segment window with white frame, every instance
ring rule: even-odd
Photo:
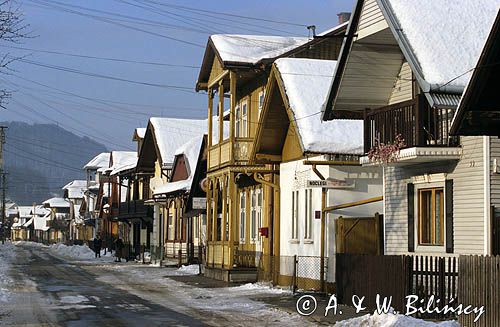
[[[260,119],[261,112],[263,108],[265,93],[265,91],[260,91],[258,97],[258,116]]]
[[[304,217],[305,221],[304,226],[305,226],[304,233],[304,239],[310,240],[312,237],[313,215],[314,211],[312,205],[312,189],[306,189],[305,192],[305,203],[304,207],[305,211]]]
[[[238,104],[235,108],[235,129],[236,137],[240,137],[240,132],[241,114],[240,107]]]
[[[175,232],[174,217],[175,217],[174,213],[175,209],[175,205],[172,203],[170,207],[170,210],[168,210],[168,226],[167,239],[169,240],[173,240],[175,236]]]
[[[257,207],[256,211],[257,217],[257,235],[259,232],[259,230],[262,226],[262,211],[263,205],[262,200],[263,202],[262,188],[261,190],[260,188],[256,190],[257,194]]]
[[[257,207],[257,196],[255,190],[252,190],[250,194],[250,211],[251,209],[250,216],[250,233],[251,241],[254,243],[257,237],[257,215],[256,211]]]
[[[292,233],[291,238],[295,240],[296,239],[298,239],[298,216],[299,196],[299,192],[297,191],[293,191],[292,194]]]
[[[245,227],[246,219],[246,195],[244,191],[240,192],[240,212],[239,210],[240,218],[240,242],[243,243],[245,242],[245,237],[246,225]]]
[[[240,136],[243,137],[247,137],[248,135],[247,131],[248,113],[248,106],[246,101],[242,103],[241,108],[241,122],[240,129],[241,127]]]

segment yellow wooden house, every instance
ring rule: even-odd
[[[225,35],[214,35],[209,38],[196,87],[197,91],[206,91],[208,96],[208,123],[207,206],[207,234],[205,275],[215,278],[230,281],[251,281],[257,279],[257,268],[260,266],[264,272],[269,270],[263,259],[279,255],[279,210],[279,166],[271,164],[251,164],[249,160],[264,101],[271,65],[278,57],[290,57],[326,59],[339,54],[344,31],[348,24],[342,24],[313,39],[271,36]]]

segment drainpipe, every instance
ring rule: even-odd
[[[321,208],[321,230],[320,253],[321,253],[320,260],[320,277],[321,291],[326,293],[325,284],[325,249],[326,219],[326,210],[325,212],[327,189],[322,187]],[[312,166],[312,171],[322,180],[326,179],[317,168],[315,163]]]

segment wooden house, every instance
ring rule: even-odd
[[[452,118],[468,79],[466,72],[475,65],[498,10],[499,1],[479,1],[465,5],[461,2],[425,1],[358,0],[346,36],[323,117],[326,121],[347,113],[362,115],[364,123],[364,150],[367,155],[360,160],[364,165],[382,165],[384,174],[384,226],[385,254],[489,254],[496,251],[492,248],[491,205],[498,206],[493,187],[491,160],[494,156],[497,140],[484,137],[452,137],[448,134]]]
[[[98,214],[96,218],[96,233],[100,234],[105,246],[109,248],[113,248],[113,241],[120,236],[125,244],[129,244],[128,235],[129,235],[128,226],[119,222],[118,217],[119,206],[126,193],[126,188],[121,184],[117,175],[118,172],[135,167],[137,163],[137,153],[134,151],[111,151],[109,158],[109,163],[106,167],[100,168],[96,171],[99,175],[99,191],[96,200],[96,210]]]
[[[80,209],[80,213],[83,217],[85,227],[91,230],[93,239],[96,235],[96,218],[98,217],[99,213],[97,198],[99,193],[103,170],[109,167],[110,156],[110,152],[104,152],[97,155],[93,158],[85,165],[83,167],[86,177],[87,185],[84,191],[84,197]]]
[[[177,260],[179,246],[185,242],[183,238],[185,225],[171,221],[176,226],[181,226],[169,239],[167,220],[169,216],[169,203],[160,199],[154,199],[152,196],[156,190],[169,182],[172,174],[176,150],[188,140],[205,132],[208,123],[204,120],[151,117],[148,123],[140,149],[136,173],[139,179],[138,190],[138,198],[153,211],[152,225],[148,233],[150,238],[150,251],[152,260],[161,262],[166,259]],[[180,215],[173,215],[179,219]]]
[[[69,233],[70,241],[74,241],[81,242],[91,240],[93,237],[93,230],[91,226],[85,225],[83,217],[81,214],[80,209],[83,203],[84,193],[87,187],[87,180],[74,180],[62,187],[64,193],[63,197],[69,201],[71,205],[70,208],[70,214]]]
[[[53,197],[43,202],[44,207],[51,211],[47,218],[47,226],[51,228],[49,230],[48,241],[50,243],[58,243],[65,242],[69,240],[69,227],[70,217],[71,203],[63,198],[57,197]]]
[[[151,237],[153,222],[153,206],[145,206],[145,201],[150,198],[149,181],[152,174],[137,168],[137,164],[132,164],[115,170],[112,174],[117,177],[117,181],[121,186],[120,202],[117,215],[117,220],[124,223],[128,226],[128,241],[130,245],[129,253],[130,257],[139,257],[144,256],[145,252],[148,252],[151,245]],[[137,155],[139,155],[143,144],[146,128],[135,128],[133,136],[133,141],[137,143]]]
[[[272,62],[279,57],[287,57],[327,59],[338,54],[346,23],[326,32],[313,39],[288,37],[240,35],[214,35],[209,38],[196,87],[197,91],[206,91],[208,95],[208,119],[207,208],[207,246],[205,275],[216,278],[230,281],[255,280],[257,267],[262,256],[279,256],[279,245],[274,239],[279,221],[279,203],[272,203],[273,199],[279,199],[279,180],[277,176],[279,169],[278,165],[250,164],[249,159],[265,97],[266,87]]]
[[[323,289],[327,282],[332,286],[335,279],[335,254],[340,250],[366,254],[378,254],[381,242],[378,237],[379,222],[374,216],[382,211],[382,170],[376,167],[360,167],[359,158],[363,153],[363,121],[357,120],[341,119],[323,122],[320,116],[323,105],[327,98],[337,61],[331,60],[281,58],[274,62],[266,89],[266,94],[251,154],[252,162],[277,165],[280,169],[276,177],[279,181],[279,198],[272,201],[280,204],[279,229],[275,234],[275,240],[280,246],[280,257],[274,260],[275,282],[290,286],[295,267],[288,258],[295,256],[309,265],[319,268],[301,272],[298,277],[298,287],[305,288]],[[345,237],[339,235],[342,229],[338,222],[346,218],[350,229],[347,244],[343,244]],[[337,244],[337,249],[332,245]]]
[[[201,184],[206,175],[206,135],[200,135],[187,142],[176,150],[175,157],[169,182],[157,187],[154,191],[153,198],[156,203],[162,203],[164,208],[165,226],[165,252],[167,257],[174,257],[177,251],[177,259],[179,263],[185,263],[189,264],[200,261],[203,233],[206,222],[206,194]]]

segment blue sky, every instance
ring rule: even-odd
[[[206,94],[194,94],[194,86],[198,73],[197,68],[117,62],[73,57],[35,51],[44,50],[74,54],[167,64],[197,66],[201,64],[204,48],[209,35],[214,33],[308,35],[305,27],[243,19],[235,16],[219,16],[212,13],[190,10],[172,6],[178,5],[210,11],[221,11],[232,14],[307,25],[315,24],[319,32],[337,24],[337,12],[352,10],[354,0],[316,0],[312,1],[280,0],[228,1],[106,0],[23,0],[19,5],[33,37],[24,40],[18,45],[1,43],[0,51],[11,56],[24,56],[22,60],[12,64],[10,75],[0,74],[0,82],[7,88],[15,91],[6,111],[2,111],[0,120],[18,120],[30,122],[56,122],[61,126],[80,135],[87,135],[106,145],[110,149],[133,149],[131,138],[134,127],[145,127],[149,116],[206,118]],[[183,91],[95,77],[96,74],[110,77],[154,84],[186,87],[192,89]],[[79,74],[63,71],[61,69],[78,70]],[[25,50],[7,48],[11,46],[33,49]],[[197,45],[175,41],[169,38],[174,38]],[[100,21],[87,15],[99,16]],[[147,30],[151,34],[133,29]],[[137,24],[137,19],[141,19],[143,24]]]

